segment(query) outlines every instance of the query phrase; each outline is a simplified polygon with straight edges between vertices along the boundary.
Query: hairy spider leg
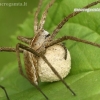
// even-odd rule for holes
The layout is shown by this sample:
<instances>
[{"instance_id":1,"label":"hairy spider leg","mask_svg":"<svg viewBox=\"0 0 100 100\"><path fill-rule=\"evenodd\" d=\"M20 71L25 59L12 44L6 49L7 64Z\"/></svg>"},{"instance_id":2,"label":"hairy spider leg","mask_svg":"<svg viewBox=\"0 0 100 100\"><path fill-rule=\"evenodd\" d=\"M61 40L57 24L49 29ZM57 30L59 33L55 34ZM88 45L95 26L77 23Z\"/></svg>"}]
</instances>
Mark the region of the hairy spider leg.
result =
<instances>
[{"instance_id":1,"label":"hairy spider leg","mask_svg":"<svg viewBox=\"0 0 100 100\"><path fill-rule=\"evenodd\" d=\"M76 11L72 13L65 17L57 26L52 33L50 39L54 39L57 34L66 22L71 18L82 12L83 11ZM98 4L99 2L100 4L100 0L93 2L82 8L89 8L93 6Z\"/></svg>"},{"instance_id":2,"label":"hairy spider leg","mask_svg":"<svg viewBox=\"0 0 100 100\"><path fill-rule=\"evenodd\" d=\"M0 47L0 52L16 52L16 48L10 47ZM29 44L30 44L30 43L32 39L33 38L27 38L22 36L18 36L17 39L24 43ZM20 53L24 52L22 51L24 50L20 49Z\"/></svg>"},{"instance_id":3,"label":"hairy spider leg","mask_svg":"<svg viewBox=\"0 0 100 100\"><path fill-rule=\"evenodd\" d=\"M56 0L51 0L51 1L46 7L44 11L40 20L39 26L39 30L42 30L45 23L46 18L48 13L49 8L52 6L55 1Z\"/></svg>"},{"instance_id":4,"label":"hairy spider leg","mask_svg":"<svg viewBox=\"0 0 100 100\"><path fill-rule=\"evenodd\" d=\"M0 52L16 52L16 49L11 47L0 47Z\"/></svg>"},{"instance_id":5,"label":"hairy spider leg","mask_svg":"<svg viewBox=\"0 0 100 100\"><path fill-rule=\"evenodd\" d=\"M80 42L91 45L95 46L100 48L100 44L99 44L85 40L75 37L71 36L62 36L64 37L51 41L51 42L46 44L46 47L49 47L53 45L63 41L66 40L70 40Z\"/></svg>"},{"instance_id":6,"label":"hairy spider leg","mask_svg":"<svg viewBox=\"0 0 100 100\"><path fill-rule=\"evenodd\" d=\"M1 87L4 91L6 95L7 100L10 100L6 90L3 86L0 85L0 89Z\"/></svg>"},{"instance_id":7,"label":"hairy spider leg","mask_svg":"<svg viewBox=\"0 0 100 100\"><path fill-rule=\"evenodd\" d=\"M40 0L38 6L38 7L35 13L34 20L34 33L36 34L38 30L38 14L39 14L42 3L42 0Z\"/></svg>"},{"instance_id":8,"label":"hairy spider leg","mask_svg":"<svg viewBox=\"0 0 100 100\"><path fill-rule=\"evenodd\" d=\"M28 46L33 38L29 38L21 36L18 36L17 39L24 43L28 44Z\"/></svg>"}]
</instances>

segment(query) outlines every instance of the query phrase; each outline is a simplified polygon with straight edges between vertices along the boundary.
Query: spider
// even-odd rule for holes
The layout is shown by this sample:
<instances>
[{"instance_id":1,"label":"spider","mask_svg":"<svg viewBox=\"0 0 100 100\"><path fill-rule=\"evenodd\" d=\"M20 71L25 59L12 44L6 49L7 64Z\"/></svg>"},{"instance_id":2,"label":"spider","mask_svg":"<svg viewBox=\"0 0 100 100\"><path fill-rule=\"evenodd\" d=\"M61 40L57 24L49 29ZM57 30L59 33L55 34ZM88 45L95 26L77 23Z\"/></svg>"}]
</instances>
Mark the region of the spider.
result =
<instances>
[{"instance_id":1,"label":"spider","mask_svg":"<svg viewBox=\"0 0 100 100\"><path fill-rule=\"evenodd\" d=\"M16 52L18 60L18 65L20 74L24 77L33 85L41 92L44 97L48 100L48 98L44 92L38 87L38 82L39 78L41 81L54 81L61 80L62 83L70 90L73 95L77 95L75 93L63 79L69 73L70 67L70 55L68 50L63 46L61 42L65 40L71 40L88 44L95 46L100 48L100 45L86 40L81 39L71 36L64 36L58 39L55 39L55 37L60 30L67 21L71 18L75 16L81 12L82 11L77 11L70 14L61 21L51 34L44 30L43 25L44 27L46 17L48 13L49 8L52 6L55 0L51 0L51 2L47 5L45 10L44 11L40 20L39 22L37 17L40 11L41 6L42 2L42 0L40 0L38 7L35 14L34 21L34 30L35 36L31 38L21 37L23 36L18 36L18 40L19 40L29 45L30 46L25 45L21 43L18 43L16 46L16 48L6 47L2 47L1 46L0 51L12 52ZM57 58L56 59L57 60L61 61L59 60L66 61L66 63L68 59L69 63L68 71L67 73L66 71L64 76L61 74L59 72L56 68L55 66L58 66L55 64L54 66L53 63L48 58L49 55L52 55L54 50L59 50L59 54L60 52L62 55L60 59L60 60ZM26 74L24 74L22 67L20 55L20 53L23 53L24 57L24 61L25 65ZM100 0L97 1L92 3L91 3L84 7L82 8L88 8L97 4L100 3ZM47 78L49 77L47 71L48 73L51 69L52 75L53 73L53 78ZM47 68L46 71L42 70L44 69L43 66L47 66L44 68ZM54 55L54 60L55 58L55 56ZM65 70L64 68L62 71ZM48 52L50 53L47 53Z\"/></svg>"}]
</instances>

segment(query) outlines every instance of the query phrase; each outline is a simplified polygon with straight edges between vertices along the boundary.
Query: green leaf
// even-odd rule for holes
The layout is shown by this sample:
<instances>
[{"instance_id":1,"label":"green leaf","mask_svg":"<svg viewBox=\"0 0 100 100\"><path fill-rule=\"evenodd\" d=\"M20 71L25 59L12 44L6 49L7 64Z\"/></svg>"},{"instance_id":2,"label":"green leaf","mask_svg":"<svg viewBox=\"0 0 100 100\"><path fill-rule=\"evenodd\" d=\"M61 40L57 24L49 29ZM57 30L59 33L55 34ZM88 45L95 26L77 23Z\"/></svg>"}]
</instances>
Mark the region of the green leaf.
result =
<instances>
[{"instance_id":1,"label":"green leaf","mask_svg":"<svg viewBox=\"0 0 100 100\"><path fill-rule=\"evenodd\" d=\"M96 47L82 43L80 43L72 41L65 41L66 48L70 51L72 59L72 68L70 73L64 80L66 81L76 94L76 96L73 96L68 89L65 88L61 81L57 82L49 83L40 83L39 86L42 90L48 97L51 100L67 100L65 99L72 100L87 100L92 99L90 100L95 100L100 98L100 60L100 49ZM34 87L24 78L19 74L17 65L17 61L13 61L8 64L9 65L4 66L2 70L0 70L0 84L4 86L5 86L11 100L45 100L45 99L41 93ZM69 20L63 27L60 31L57 36L57 38L67 35L73 36L90 41L97 43L100 43L100 35L99 37L100 31L100 16L99 12L92 12L86 13L88 12L83 12ZM50 9L46 21L44 28L46 30L50 32L51 33L62 19L69 14L74 11L74 8L81 8L90 3L94 1L92 0L79 1L77 0L73 1L73 0L68 1L64 0L56 0L56 1ZM28 18L25 21L20 27L18 31L17 30L16 35L12 36L13 37L12 41L14 45L18 41L14 40L17 35L29 37L33 36L33 14L30 14ZM39 20L45 6L50 1L44 0L43 3L39 17ZM5 100L6 100L5 95L1 89L0 91L0 99ZM91 8L99 8L100 4L99 4Z\"/></svg>"}]
</instances>

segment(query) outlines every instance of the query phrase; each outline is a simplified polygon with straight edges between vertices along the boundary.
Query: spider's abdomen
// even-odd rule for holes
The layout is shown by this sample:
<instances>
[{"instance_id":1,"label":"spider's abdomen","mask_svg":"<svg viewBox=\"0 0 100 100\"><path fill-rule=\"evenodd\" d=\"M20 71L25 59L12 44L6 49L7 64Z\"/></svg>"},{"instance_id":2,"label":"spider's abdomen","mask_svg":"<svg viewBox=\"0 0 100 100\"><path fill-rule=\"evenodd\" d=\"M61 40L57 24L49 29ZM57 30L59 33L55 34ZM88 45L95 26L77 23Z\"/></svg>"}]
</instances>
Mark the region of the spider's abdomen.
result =
<instances>
[{"instance_id":1,"label":"spider's abdomen","mask_svg":"<svg viewBox=\"0 0 100 100\"><path fill-rule=\"evenodd\" d=\"M68 74L71 68L71 59L69 51L67 49L67 59L65 59L65 54L66 52L63 46L57 44L52 46L47 48L46 51L45 55L48 60L51 64L56 70L62 78L66 77ZM50 68L43 60L44 59L40 58L38 60L38 69L39 73L38 71L40 79L42 82L49 82L58 81L59 79Z\"/></svg>"},{"instance_id":2,"label":"spider's abdomen","mask_svg":"<svg viewBox=\"0 0 100 100\"><path fill-rule=\"evenodd\" d=\"M37 60L35 56L34 54L33 56L33 54L29 52L24 50L24 60L25 68L27 76L27 77L31 83L36 83L34 84L38 85L38 72L37 74L38 70L37 64Z\"/></svg>"}]
</instances>

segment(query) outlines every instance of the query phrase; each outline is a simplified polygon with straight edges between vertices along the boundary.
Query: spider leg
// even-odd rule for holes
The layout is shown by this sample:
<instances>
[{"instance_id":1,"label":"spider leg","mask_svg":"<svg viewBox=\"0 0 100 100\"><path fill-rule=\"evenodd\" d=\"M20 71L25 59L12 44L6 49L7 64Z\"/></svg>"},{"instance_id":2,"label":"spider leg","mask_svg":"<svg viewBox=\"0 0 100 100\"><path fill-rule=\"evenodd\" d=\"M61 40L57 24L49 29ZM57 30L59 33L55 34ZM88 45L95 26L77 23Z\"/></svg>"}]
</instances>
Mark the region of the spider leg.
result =
<instances>
[{"instance_id":1,"label":"spider leg","mask_svg":"<svg viewBox=\"0 0 100 100\"><path fill-rule=\"evenodd\" d=\"M73 91L66 83L58 73L53 66L52 66L44 55L40 53L41 54L38 53L34 50L29 47L22 44L18 43L17 48L17 53L19 66L21 69L19 70L22 70L20 59L20 58L19 54L18 49L21 48L30 52L34 54L39 57L43 57L42 58L48 65L55 74L61 81L71 92L73 95L76 95ZM39 88L34 84L39 91L45 96L46 95L42 93L44 92L41 92Z\"/></svg>"},{"instance_id":2,"label":"spider leg","mask_svg":"<svg viewBox=\"0 0 100 100\"><path fill-rule=\"evenodd\" d=\"M37 33L38 27L38 15L40 11L41 3L42 5L42 0L40 0L38 6L38 7L35 13L34 22L34 29L35 35Z\"/></svg>"},{"instance_id":3,"label":"spider leg","mask_svg":"<svg viewBox=\"0 0 100 100\"><path fill-rule=\"evenodd\" d=\"M16 52L16 49L11 47L0 47L0 52L3 52L1 51L6 52ZM6 95L7 100L10 100L6 90L3 86L0 85L0 89L1 87L4 91ZM22 53L23 51L22 52L21 48L19 52Z\"/></svg>"},{"instance_id":4,"label":"spider leg","mask_svg":"<svg viewBox=\"0 0 100 100\"><path fill-rule=\"evenodd\" d=\"M51 1L46 7L46 8L43 13L39 24L39 28L40 30L43 29L43 28L47 14L49 9L53 4L55 0L51 0Z\"/></svg>"},{"instance_id":5,"label":"spider leg","mask_svg":"<svg viewBox=\"0 0 100 100\"><path fill-rule=\"evenodd\" d=\"M62 45L65 51L65 57L64 57L66 61L67 57L67 48L66 48L64 43L60 44Z\"/></svg>"},{"instance_id":6,"label":"spider leg","mask_svg":"<svg viewBox=\"0 0 100 100\"><path fill-rule=\"evenodd\" d=\"M3 86L0 85L0 89L1 87L4 91L6 95L7 100L10 100L6 90Z\"/></svg>"},{"instance_id":7,"label":"spider leg","mask_svg":"<svg viewBox=\"0 0 100 100\"><path fill-rule=\"evenodd\" d=\"M27 43L25 44L30 44L30 43L32 39L33 38L28 38L21 36L19 36L16 38L22 42ZM16 48L8 47L0 47L0 51L11 52L16 52ZM20 48L20 52L23 52L22 48L21 50Z\"/></svg>"},{"instance_id":8,"label":"spider leg","mask_svg":"<svg viewBox=\"0 0 100 100\"><path fill-rule=\"evenodd\" d=\"M24 74L21 62L19 49L21 48L25 50L27 50L28 47L18 43L16 46L16 50L18 61L18 65L20 74L24 77L34 86L41 92L46 99L47 100L48 100L48 98L37 85L29 80L25 74ZM25 46L24 47L24 48L21 47ZM26 47L26 48L25 49L25 47Z\"/></svg>"},{"instance_id":9,"label":"spider leg","mask_svg":"<svg viewBox=\"0 0 100 100\"><path fill-rule=\"evenodd\" d=\"M16 52L16 49L11 47L0 47L0 52ZM22 51L24 50L20 49L20 53L24 52Z\"/></svg>"},{"instance_id":10,"label":"spider leg","mask_svg":"<svg viewBox=\"0 0 100 100\"><path fill-rule=\"evenodd\" d=\"M63 26L69 19L73 17L82 12L83 11L74 11L74 12L65 17L58 25L55 29L51 35L51 39L53 39ZM100 0L93 2L82 8L84 9L89 8L93 6L98 4L99 2L100 4Z\"/></svg>"},{"instance_id":11,"label":"spider leg","mask_svg":"<svg viewBox=\"0 0 100 100\"><path fill-rule=\"evenodd\" d=\"M27 44L31 44L30 43L32 39L33 38L27 38L22 36L18 36L17 39Z\"/></svg>"},{"instance_id":12,"label":"spider leg","mask_svg":"<svg viewBox=\"0 0 100 100\"><path fill-rule=\"evenodd\" d=\"M49 42L51 43L46 44L46 47L48 47L63 41L66 40L71 40L84 43L87 44L95 46L100 48L100 44L99 44L85 40L75 37L71 36L63 36L63 37L56 40Z\"/></svg>"}]
</instances>

